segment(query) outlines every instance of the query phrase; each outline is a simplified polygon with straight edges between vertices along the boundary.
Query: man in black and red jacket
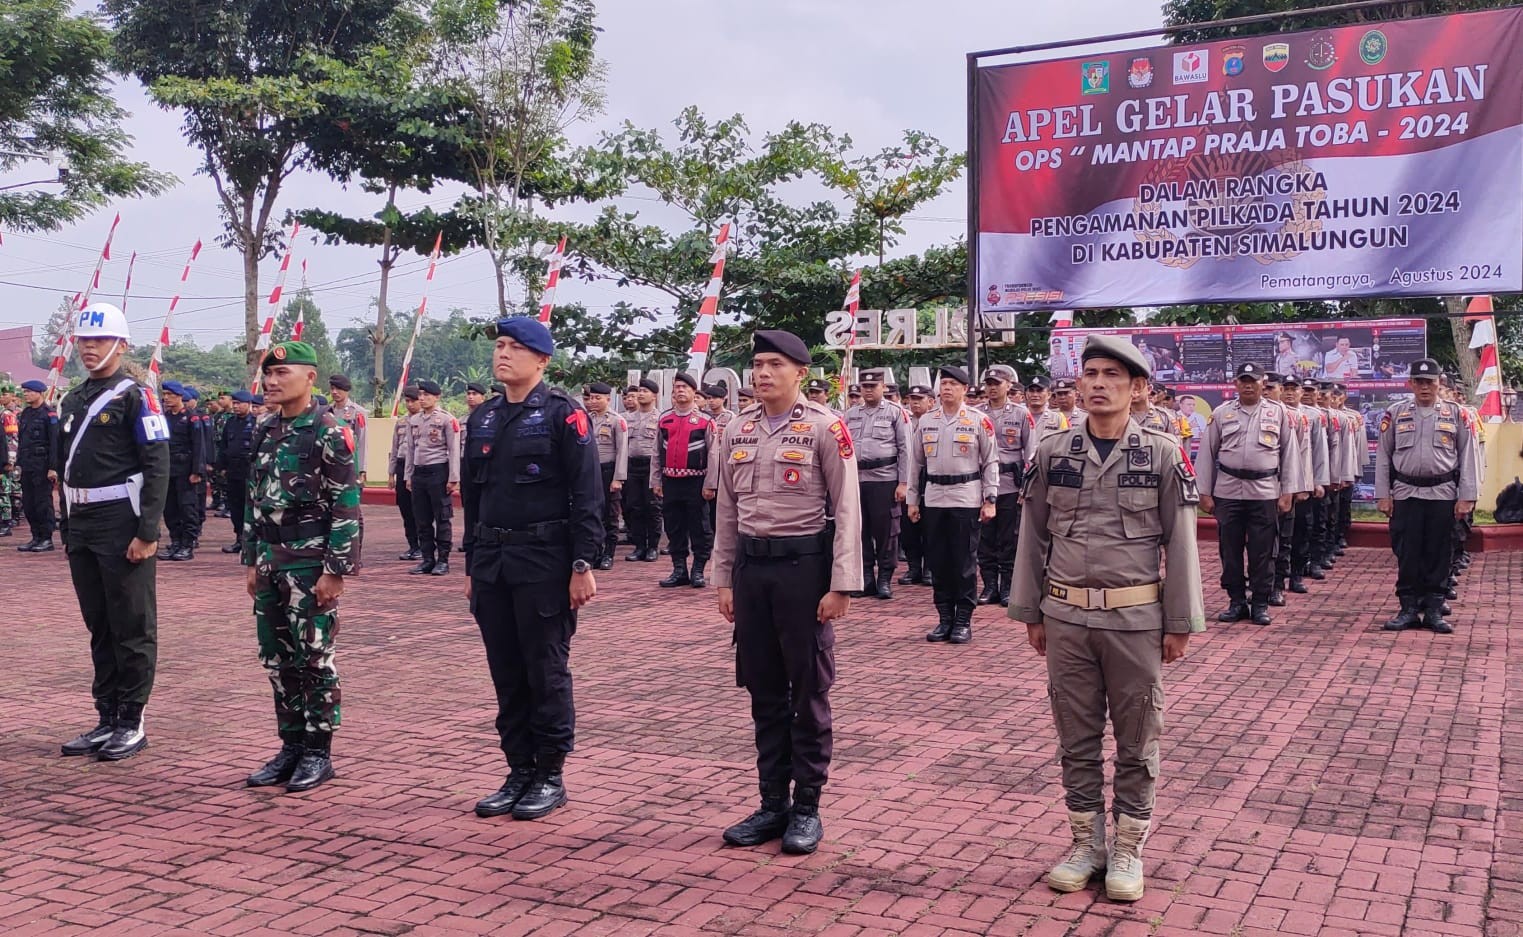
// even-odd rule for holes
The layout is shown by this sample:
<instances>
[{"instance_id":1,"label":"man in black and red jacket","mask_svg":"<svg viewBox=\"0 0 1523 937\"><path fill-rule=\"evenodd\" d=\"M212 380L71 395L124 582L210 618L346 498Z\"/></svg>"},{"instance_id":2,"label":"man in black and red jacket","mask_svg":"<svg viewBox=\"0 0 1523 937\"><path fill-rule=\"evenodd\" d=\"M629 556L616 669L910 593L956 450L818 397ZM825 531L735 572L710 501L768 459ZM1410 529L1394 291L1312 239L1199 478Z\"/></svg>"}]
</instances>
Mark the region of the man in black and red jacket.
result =
<instances>
[{"instance_id":1,"label":"man in black and red jacket","mask_svg":"<svg viewBox=\"0 0 1523 937\"><path fill-rule=\"evenodd\" d=\"M672 389L672 407L661 415L658 424L656 463L660 470L651 472L652 489L664 502L665 529L673 562L673 572L658 584L663 587L690 586L701 588L706 585L704 570L711 553L713 535L703 491L709 456L715 441L716 426L712 418L696 406L698 382L691 374L680 373L675 377ZM693 559L691 576L686 565L690 547Z\"/></svg>"}]
</instances>

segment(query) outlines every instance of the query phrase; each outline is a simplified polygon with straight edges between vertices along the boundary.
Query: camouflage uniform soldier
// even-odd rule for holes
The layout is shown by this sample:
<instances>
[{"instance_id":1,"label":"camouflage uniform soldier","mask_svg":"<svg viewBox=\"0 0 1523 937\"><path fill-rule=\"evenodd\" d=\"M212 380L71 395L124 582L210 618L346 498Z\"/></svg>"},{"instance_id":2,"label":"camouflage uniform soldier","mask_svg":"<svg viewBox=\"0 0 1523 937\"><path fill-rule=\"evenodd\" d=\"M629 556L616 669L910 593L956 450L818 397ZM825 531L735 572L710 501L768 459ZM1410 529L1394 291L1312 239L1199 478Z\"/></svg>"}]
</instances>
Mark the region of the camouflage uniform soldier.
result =
<instances>
[{"instance_id":1,"label":"camouflage uniform soldier","mask_svg":"<svg viewBox=\"0 0 1523 937\"><path fill-rule=\"evenodd\" d=\"M317 361L313 347L302 341L274 345L262 362L266 400L279 406L279 412L265 418L255 432L242 562L248 567L247 586L254 603L260 655L273 686L281 752L246 781L250 787L284 784L289 792L310 790L334 776L330 755L331 736L340 723L340 685L334 662L334 641L338 627L337 608L345 577L356 573L360 561L359 501L352 430L324 406L312 401Z\"/></svg>"}]
</instances>

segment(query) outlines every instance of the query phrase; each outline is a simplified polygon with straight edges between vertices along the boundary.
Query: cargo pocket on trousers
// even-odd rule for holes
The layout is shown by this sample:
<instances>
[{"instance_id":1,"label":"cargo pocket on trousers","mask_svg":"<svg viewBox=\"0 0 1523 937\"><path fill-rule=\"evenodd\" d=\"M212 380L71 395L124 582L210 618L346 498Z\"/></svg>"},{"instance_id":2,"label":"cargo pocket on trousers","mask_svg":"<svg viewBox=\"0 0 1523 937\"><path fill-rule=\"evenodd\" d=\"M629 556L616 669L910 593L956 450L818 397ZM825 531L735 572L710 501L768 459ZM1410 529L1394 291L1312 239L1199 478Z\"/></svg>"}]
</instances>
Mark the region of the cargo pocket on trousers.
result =
<instances>
[{"instance_id":1,"label":"cargo pocket on trousers","mask_svg":"<svg viewBox=\"0 0 1523 937\"><path fill-rule=\"evenodd\" d=\"M569 592L559 595L547 592L535 597L535 612L547 628L559 630L564 622L566 640L575 634L576 616L569 606Z\"/></svg>"},{"instance_id":2,"label":"cargo pocket on trousers","mask_svg":"<svg viewBox=\"0 0 1523 937\"><path fill-rule=\"evenodd\" d=\"M835 638L833 625L828 623L821 626L816 632L815 677L815 689L819 692L825 692L833 685L836 673L834 652Z\"/></svg>"},{"instance_id":3,"label":"cargo pocket on trousers","mask_svg":"<svg viewBox=\"0 0 1523 937\"><path fill-rule=\"evenodd\" d=\"M1140 757L1150 776L1155 779L1159 776L1160 766L1160 741L1164 726L1164 716L1165 696L1161 684L1155 684L1145 695L1141 702L1142 711L1138 723L1137 736L1133 743L1140 749Z\"/></svg>"},{"instance_id":4,"label":"cargo pocket on trousers","mask_svg":"<svg viewBox=\"0 0 1523 937\"><path fill-rule=\"evenodd\" d=\"M1049 682L1048 687L1049 700L1057 736L1057 748L1058 756L1057 760L1061 763L1062 757L1066 754L1065 739L1068 734L1068 725L1065 716L1066 708L1055 685Z\"/></svg>"}]
</instances>

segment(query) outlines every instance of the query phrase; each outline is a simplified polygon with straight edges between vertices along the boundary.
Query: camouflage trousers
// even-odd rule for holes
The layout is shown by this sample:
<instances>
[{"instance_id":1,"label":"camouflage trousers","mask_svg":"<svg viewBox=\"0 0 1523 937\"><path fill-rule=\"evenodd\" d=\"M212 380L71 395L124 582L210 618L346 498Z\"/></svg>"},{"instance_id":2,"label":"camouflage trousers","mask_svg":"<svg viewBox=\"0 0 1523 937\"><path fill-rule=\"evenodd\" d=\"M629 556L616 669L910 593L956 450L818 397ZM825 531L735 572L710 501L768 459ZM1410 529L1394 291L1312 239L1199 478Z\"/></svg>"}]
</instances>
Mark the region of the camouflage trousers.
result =
<instances>
[{"instance_id":1,"label":"camouflage trousers","mask_svg":"<svg viewBox=\"0 0 1523 937\"><path fill-rule=\"evenodd\" d=\"M0 469L0 524L13 524L20 518L19 503L20 496L20 486L18 480L14 477L15 470L6 471Z\"/></svg>"},{"instance_id":2,"label":"camouflage trousers","mask_svg":"<svg viewBox=\"0 0 1523 937\"><path fill-rule=\"evenodd\" d=\"M254 605L260 659L267 671L273 690L279 737L289 741L299 741L304 733L332 733L340 724L341 689L334 661L338 620L337 607L319 612L314 588L323 571L320 567L284 570L260 569L256 582Z\"/></svg>"}]
</instances>

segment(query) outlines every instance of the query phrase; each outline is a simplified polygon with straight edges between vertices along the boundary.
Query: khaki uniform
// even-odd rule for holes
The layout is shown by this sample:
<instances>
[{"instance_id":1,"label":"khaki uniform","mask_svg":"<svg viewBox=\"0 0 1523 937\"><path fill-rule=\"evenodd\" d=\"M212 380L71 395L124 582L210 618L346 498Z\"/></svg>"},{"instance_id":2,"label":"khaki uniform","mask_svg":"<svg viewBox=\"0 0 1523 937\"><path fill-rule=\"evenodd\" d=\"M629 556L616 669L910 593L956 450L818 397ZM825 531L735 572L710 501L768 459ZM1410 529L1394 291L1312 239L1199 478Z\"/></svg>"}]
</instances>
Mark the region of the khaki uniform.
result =
<instances>
[{"instance_id":1,"label":"khaki uniform","mask_svg":"<svg viewBox=\"0 0 1523 937\"><path fill-rule=\"evenodd\" d=\"M827 592L854 592L863 586L857 468L853 442L843 422L830 410L800 396L781 420L769 420L760 405L745 409L724 432L714 454L721 466L717 479L717 521L712 576L715 586L733 589L737 682L751 693L759 778L765 787L794 781L799 787L818 788L826 782L832 750L832 722L828 692L835 676L834 625L817 621L817 606Z\"/></svg>"},{"instance_id":2,"label":"khaki uniform","mask_svg":"<svg viewBox=\"0 0 1523 937\"><path fill-rule=\"evenodd\" d=\"M606 566L605 560L611 561L618 542L618 498L611 487L614 482L625 482L628 475L628 423L625 416L610 409L600 414L589 414L593 437L597 446L604 500L603 528L604 540L598 562L600 568Z\"/></svg>"},{"instance_id":3,"label":"khaki uniform","mask_svg":"<svg viewBox=\"0 0 1523 937\"><path fill-rule=\"evenodd\" d=\"M908 485L910 480L909 414L903 407L885 399L876 406L856 405L846 411L844 420L856 451L862 519L861 534L865 591L874 592L890 583L897 563L901 508L894 495L900 485Z\"/></svg>"},{"instance_id":4,"label":"khaki uniform","mask_svg":"<svg viewBox=\"0 0 1523 937\"><path fill-rule=\"evenodd\" d=\"M460 477L461 435L459 422L446 411L437 408L432 411L421 411L408 417L408 455L405 469L407 481L411 488L422 562L425 567L432 568L435 562L446 562L452 547L452 527L453 503L446 484L458 484Z\"/></svg>"},{"instance_id":5,"label":"khaki uniform","mask_svg":"<svg viewBox=\"0 0 1523 937\"><path fill-rule=\"evenodd\" d=\"M1150 404L1146 411L1132 413L1132 419L1140 426L1179 437L1180 431L1177 418L1168 411Z\"/></svg>"},{"instance_id":6,"label":"khaki uniform","mask_svg":"<svg viewBox=\"0 0 1523 937\"><path fill-rule=\"evenodd\" d=\"M984 588L980 596L980 602L1007 601L1015 555L1020 522L1020 492L1027 463L1034 452L1044 424L1051 426L1051 419L1039 423L1026 406L1008 401L1003 407L986 409L993 428L1000 472L995 520L979 525L977 561Z\"/></svg>"},{"instance_id":7,"label":"khaki uniform","mask_svg":"<svg viewBox=\"0 0 1523 937\"><path fill-rule=\"evenodd\" d=\"M997 502L1000 485L999 449L994 437L994 426L987 415L965 405L949 416L939 404L917 421L911 452L910 476L917 479L924 471L927 483L923 496L914 485L907 491L907 504L921 507L927 557L933 576L934 601L939 613L970 618L977 602L975 560L980 508L986 502ZM1027 441L1021 440L1021 452Z\"/></svg>"},{"instance_id":8,"label":"khaki uniform","mask_svg":"<svg viewBox=\"0 0 1523 937\"><path fill-rule=\"evenodd\" d=\"M659 547L662 530L661 502L652 490L653 463L656 455L660 413L653 409L649 411L638 410L624 414L628 426L627 457L627 478L622 490L622 505L627 532L636 555L648 553L653 560Z\"/></svg>"},{"instance_id":9,"label":"khaki uniform","mask_svg":"<svg viewBox=\"0 0 1523 937\"><path fill-rule=\"evenodd\" d=\"M1164 706L1161 669L1161 634L1205 631L1195 523L1196 483L1176 441L1171 435L1131 428L1103 461L1086 432L1078 428L1040 441L1025 491L1025 506L1009 618L1046 625L1049 689L1057 730L1068 810L1097 813L1105 809L1102 744L1108 709L1117 741L1113 803L1119 813L1145 820L1152 816Z\"/></svg>"},{"instance_id":10,"label":"khaki uniform","mask_svg":"<svg viewBox=\"0 0 1523 937\"><path fill-rule=\"evenodd\" d=\"M1233 399L1214 410L1196 462L1200 491L1217 499L1218 543L1223 568L1222 587L1236 606L1247 603L1245 584L1251 591L1251 605L1267 606L1274 591L1274 548L1278 530L1278 497L1297 490L1299 465L1288 410L1283 404L1266 398L1251 408Z\"/></svg>"},{"instance_id":11,"label":"khaki uniform","mask_svg":"<svg viewBox=\"0 0 1523 937\"><path fill-rule=\"evenodd\" d=\"M1034 426L1035 430L1027 460L1034 454L1037 443L1051 433L1064 432L1073 427L1067 415L1060 411L1050 408L1033 415Z\"/></svg>"}]
</instances>

